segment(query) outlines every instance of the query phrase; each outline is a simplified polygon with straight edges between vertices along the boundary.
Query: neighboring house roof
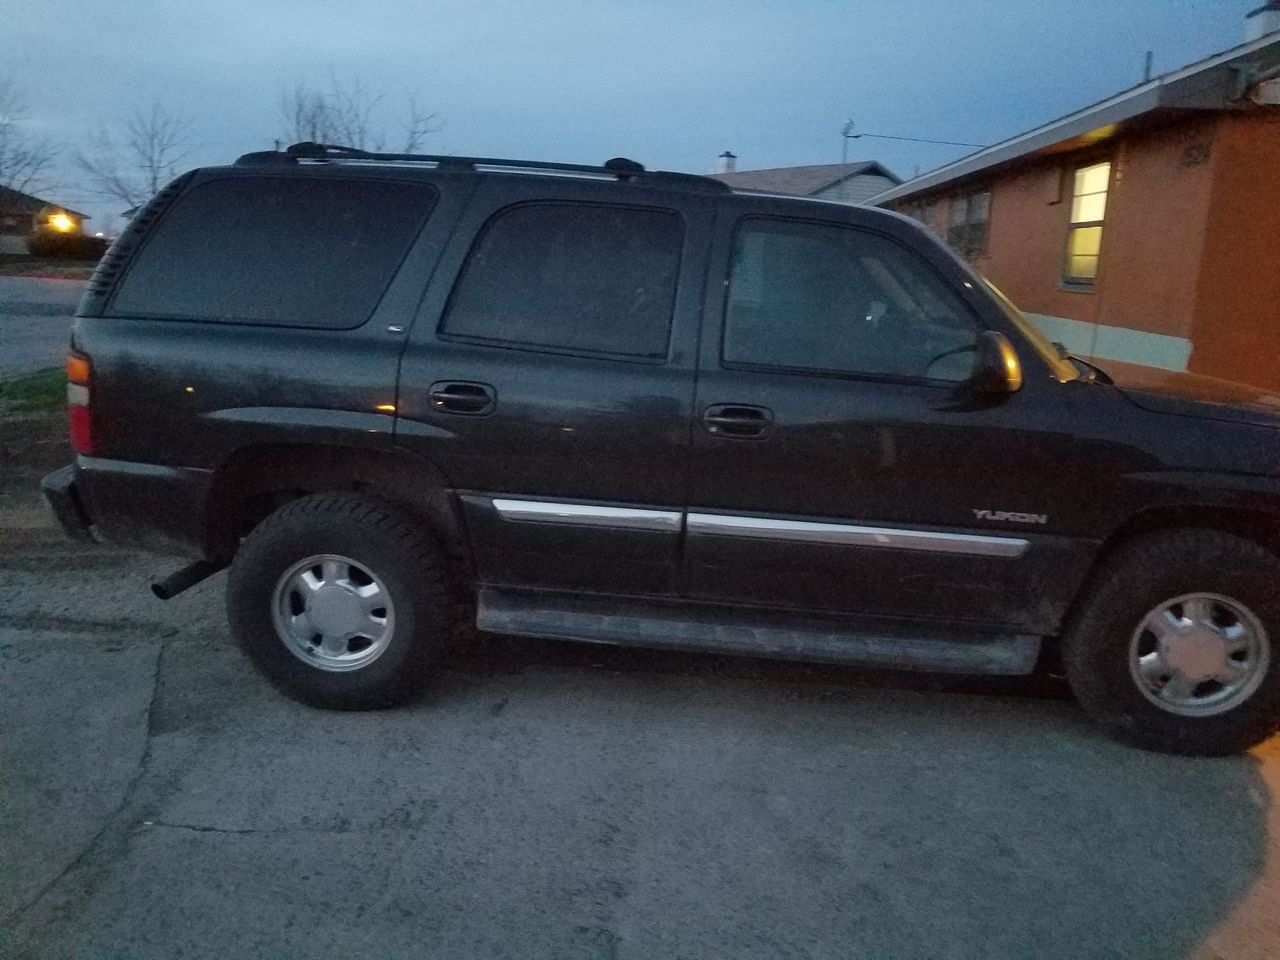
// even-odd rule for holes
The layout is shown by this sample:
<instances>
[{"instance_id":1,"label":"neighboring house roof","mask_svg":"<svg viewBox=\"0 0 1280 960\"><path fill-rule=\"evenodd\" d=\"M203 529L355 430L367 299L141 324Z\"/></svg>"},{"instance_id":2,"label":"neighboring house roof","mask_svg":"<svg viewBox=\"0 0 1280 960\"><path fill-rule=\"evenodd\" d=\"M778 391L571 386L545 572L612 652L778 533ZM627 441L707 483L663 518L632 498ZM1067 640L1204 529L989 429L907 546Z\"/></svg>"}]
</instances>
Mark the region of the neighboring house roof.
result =
<instances>
[{"instance_id":1,"label":"neighboring house roof","mask_svg":"<svg viewBox=\"0 0 1280 960\"><path fill-rule=\"evenodd\" d=\"M0 186L0 210L35 214L45 207L55 207L69 214L81 219L90 219L87 215L68 208L10 188Z\"/></svg>"},{"instance_id":2,"label":"neighboring house roof","mask_svg":"<svg viewBox=\"0 0 1280 960\"><path fill-rule=\"evenodd\" d=\"M1168 111L1223 110L1239 102L1253 85L1275 76L1280 69L1280 35L1271 34L1141 84L1037 128L981 150L870 198L867 203L881 205L942 187L957 180L979 174L1063 144L1084 146L1108 138L1117 127L1144 115Z\"/></svg>"},{"instance_id":3,"label":"neighboring house roof","mask_svg":"<svg viewBox=\"0 0 1280 960\"><path fill-rule=\"evenodd\" d=\"M713 174L709 175L736 190L756 191L803 196L811 196L856 176L867 174L885 177L896 183L902 183L901 179L874 160L849 163L786 167Z\"/></svg>"}]
</instances>

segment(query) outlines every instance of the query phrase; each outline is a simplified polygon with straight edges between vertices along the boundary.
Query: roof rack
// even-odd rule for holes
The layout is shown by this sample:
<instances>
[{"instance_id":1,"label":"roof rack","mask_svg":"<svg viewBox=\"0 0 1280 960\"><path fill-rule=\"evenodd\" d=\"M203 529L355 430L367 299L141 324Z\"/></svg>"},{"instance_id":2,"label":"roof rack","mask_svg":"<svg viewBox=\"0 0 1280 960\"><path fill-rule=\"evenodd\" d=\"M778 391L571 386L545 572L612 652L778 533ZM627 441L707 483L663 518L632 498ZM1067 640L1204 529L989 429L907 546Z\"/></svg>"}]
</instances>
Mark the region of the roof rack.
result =
<instances>
[{"instance_id":1,"label":"roof rack","mask_svg":"<svg viewBox=\"0 0 1280 960\"><path fill-rule=\"evenodd\" d=\"M345 146L308 142L292 144L284 151L267 151L244 154L236 160L236 165L251 165L275 163L296 163L300 161L352 161L362 163L430 163L443 170L475 171L480 168L574 173L613 177L620 181L642 180L654 183L720 192L733 192L726 184L709 177L669 171L648 171L638 162L622 157L610 159L601 166L540 161L405 153L372 152Z\"/></svg>"}]
</instances>

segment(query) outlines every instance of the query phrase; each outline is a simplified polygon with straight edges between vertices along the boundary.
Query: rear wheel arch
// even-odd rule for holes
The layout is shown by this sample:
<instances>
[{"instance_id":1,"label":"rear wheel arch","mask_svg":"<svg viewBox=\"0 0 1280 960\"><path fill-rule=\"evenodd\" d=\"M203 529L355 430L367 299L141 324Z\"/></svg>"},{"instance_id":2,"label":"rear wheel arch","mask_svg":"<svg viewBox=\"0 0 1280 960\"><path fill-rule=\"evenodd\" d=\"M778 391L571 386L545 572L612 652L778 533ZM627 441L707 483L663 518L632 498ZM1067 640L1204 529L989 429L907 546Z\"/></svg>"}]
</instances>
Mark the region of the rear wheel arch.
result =
<instances>
[{"instance_id":1,"label":"rear wheel arch","mask_svg":"<svg viewBox=\"0 0 1280 960\"><path fill-rule=\"evenodd\" d=\"M470 561L470 552L461 511L445 474L429 459L400 450L373 450L335 445L309 444L266 444L240 448L224 460L216 471L208 502L205 545L209 555L229 560L234 555L242 538L274 511L288 502L316 492L361 492L385 500L422 523L450 555Z\"/></svg>"}]
</instances>

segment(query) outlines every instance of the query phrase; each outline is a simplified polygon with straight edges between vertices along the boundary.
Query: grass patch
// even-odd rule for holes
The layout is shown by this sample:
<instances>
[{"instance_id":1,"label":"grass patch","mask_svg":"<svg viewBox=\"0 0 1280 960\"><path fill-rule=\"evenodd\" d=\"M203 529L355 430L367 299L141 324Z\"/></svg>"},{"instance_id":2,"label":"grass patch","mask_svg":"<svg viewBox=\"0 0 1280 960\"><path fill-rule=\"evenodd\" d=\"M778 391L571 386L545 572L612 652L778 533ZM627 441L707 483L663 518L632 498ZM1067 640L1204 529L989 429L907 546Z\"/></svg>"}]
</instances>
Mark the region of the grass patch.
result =
<instances>
[{"instance_id":1,"label":"grass patch","mask_svg":"<svg viewBox=\"0 0 1280 960\"><path fill-rule=\"evenodd\" d=\"M0 409L9 412L52 412L66 405L66 374L61 368L53 368L10 380L0 380Z\"/></svg>"}]
</instances>

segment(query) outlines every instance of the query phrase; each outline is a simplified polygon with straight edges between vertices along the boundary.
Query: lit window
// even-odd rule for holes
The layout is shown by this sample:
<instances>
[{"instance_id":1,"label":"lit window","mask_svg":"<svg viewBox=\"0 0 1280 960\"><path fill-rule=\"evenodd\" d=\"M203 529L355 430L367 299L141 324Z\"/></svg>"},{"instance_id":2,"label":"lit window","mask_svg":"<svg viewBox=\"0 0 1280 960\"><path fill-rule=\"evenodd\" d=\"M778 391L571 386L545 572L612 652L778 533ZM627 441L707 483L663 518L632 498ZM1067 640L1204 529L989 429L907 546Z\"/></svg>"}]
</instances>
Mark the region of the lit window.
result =
<instances>
[{"instance_id":1,"label":"lit window","mask_svg":"<svg viewBox=\"0 0 1280 960\"><path fill-rule=\"evenodd\" d=\"M1111 164L1107 162L1077 169L1074 178L1070 225L1064 279L1069 283L1091 286L1097 278L1111 169Z\"/></svg>"},{"instance_id":2,"label":"lit window","mask_svg":"<svg viewBox=\"0 0 1280 960\"><path fill-rule=\"evenodd\" d=\"M963 256L974 256L986 253L991 197L989 190L953 198L950 208L947 238L948 244Z\"/></svg>"}]
</instances>

